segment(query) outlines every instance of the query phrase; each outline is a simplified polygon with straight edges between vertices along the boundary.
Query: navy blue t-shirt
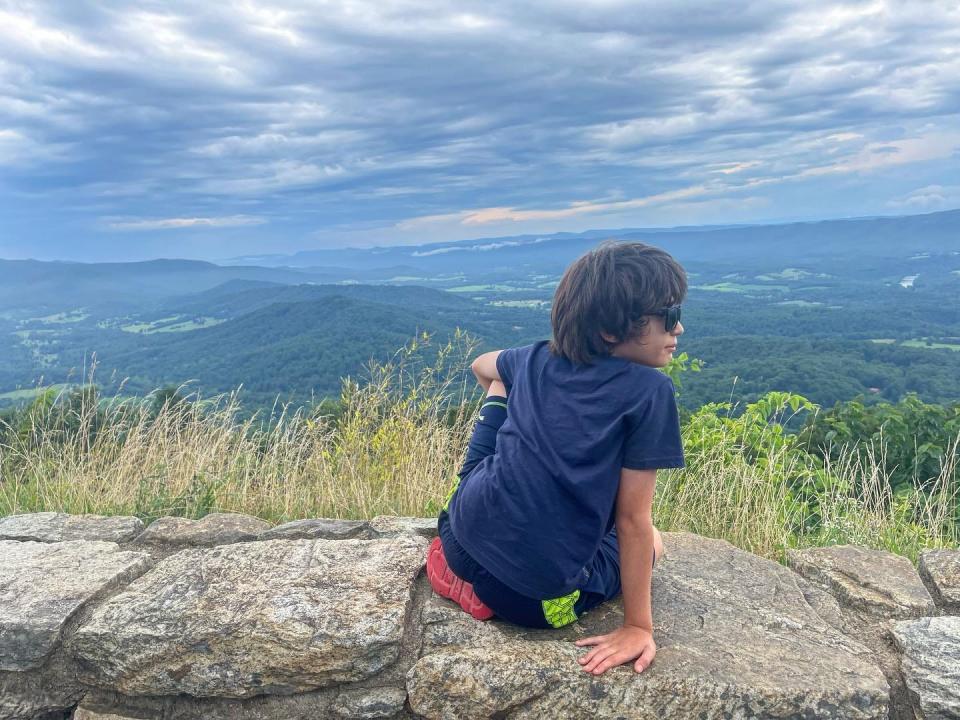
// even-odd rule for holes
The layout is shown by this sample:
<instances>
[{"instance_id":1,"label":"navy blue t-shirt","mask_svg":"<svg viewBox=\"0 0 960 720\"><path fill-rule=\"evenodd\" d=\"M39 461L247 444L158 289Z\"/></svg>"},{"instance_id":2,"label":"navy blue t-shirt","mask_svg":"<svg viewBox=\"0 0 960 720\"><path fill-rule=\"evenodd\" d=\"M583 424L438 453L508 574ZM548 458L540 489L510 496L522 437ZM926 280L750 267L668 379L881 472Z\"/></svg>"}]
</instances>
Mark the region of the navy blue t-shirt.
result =
<instances>
[{"instance_id":1,"label":"navy blue t-shirt","mask_svg":"<svg viewBox=\"0 0 960 720\"><path fill-rule=\"evenodd\" d=\"M614 522L621 467L640 469L683 467L684 460L673 384L669 377L653 368L614 357L601 358L591 365L576 365L551 353L546 342L502 351L495 364L508 393L507 417L498 433L496 452L482 460L462 482L449 507L451 530L466 552L497 579L520 593L538 600L564 596L585 583L588 565Z\"/></svg>"}]
</instances>

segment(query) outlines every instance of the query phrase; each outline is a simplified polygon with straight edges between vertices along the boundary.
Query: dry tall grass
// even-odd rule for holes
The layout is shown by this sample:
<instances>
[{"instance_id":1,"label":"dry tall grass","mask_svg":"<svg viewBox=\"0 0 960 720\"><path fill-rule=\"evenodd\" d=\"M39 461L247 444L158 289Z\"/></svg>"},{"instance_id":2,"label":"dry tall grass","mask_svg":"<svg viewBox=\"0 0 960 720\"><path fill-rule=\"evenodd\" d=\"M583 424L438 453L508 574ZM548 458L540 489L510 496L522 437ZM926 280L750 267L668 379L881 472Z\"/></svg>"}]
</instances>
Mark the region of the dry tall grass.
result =
<instances>
[{"instance_id":1,"label":"dry tall grass","mask_svg":"<svg viewBox=\"0 0 960 720\"><path fill-rule=\"evenodd\" d=\"M167 514L196 517L215 511L248 513L276 522L308 517L365 518L380 514L421 515L436 513L464 456L480 391L465 371L476 347L469 337L457 334L430 362L418 362L426 338L420 337L386 363L372 363L365 382L344 381L339 418L283 409L270 419L239 420L237 394L222 396L211 402L170 403L154 414L146 404L115 400L102 407L94 399L76 409L68 433L43 412L37 412L0 444L0 515L53 510L72 513L133 514L149 520ZM687 468L660 473L653 519L662 530L685 530L726 540L741 548L782 562L785 548L824 544L854 543L891 550L915 559L921 548L958 545L956 442L938 479L909 497L892 497L878 447L873 454L844 453L842 461L814 468L810 457L785 444L772 443L764 462L734 433L718 430L707 440L689 435L698 429L687 426ZM810 523L811 507L817 508L818 522Z\"/></svg>"},{"instance_id":2,"label":"dry tall grass","mask_svg":"<svg viewBox=\"0 0 960 720\"><path fill-rule=\"evenodd\" d=\"M361 384L345 379L341 397L343 415L336 421L313 412L283 410L267 421L257 416L240 422L237 393L202 402L165 404L159 413L151 414L148 404L114 401L98 411L97 402L82 403L71 420L72 431L67 442L45 412L30 418L29 425L0 448L0 515L53 510L72 513L133 514L149 519L168 514L197 517L213 511L250 513L275 522L307 517L363 518L379 514L422 515L432 511L438 499L444 496L460 464L469 438L471 402L480 395L475 383L468 385L463 372L476 344L459 333L428 363L420 362L422 346L430 340L421 336L400 351L390 362L369 364L369 377Z\"/></svg>"},{"instance_id":3,"label":"dry tall grass","mask_svg":"<svg viewBox=\"0 0 960 720\"><path fill-rule=\"evenodd\" d=\"M917 560L921 549L960 546L960 483L956 472L960 436L954 439L943 459L938 477L922 481L918 479L909 494L895 495L885 469L883 446L843 447L837 462L819 460L788 445L767 444L772 449L764 462L749 461L762 437L747 448L734 433L721 433L708 442L691 443L697 450L688 453L685 470L660 472L654 514L661 529L682 530L722 539L751 552L784 563L786 549L850 543L885 550ZM696 429L689 426L685 430L686 441ZM776 425L762 432L776 434Z\"/></svg>"}]
</instances>

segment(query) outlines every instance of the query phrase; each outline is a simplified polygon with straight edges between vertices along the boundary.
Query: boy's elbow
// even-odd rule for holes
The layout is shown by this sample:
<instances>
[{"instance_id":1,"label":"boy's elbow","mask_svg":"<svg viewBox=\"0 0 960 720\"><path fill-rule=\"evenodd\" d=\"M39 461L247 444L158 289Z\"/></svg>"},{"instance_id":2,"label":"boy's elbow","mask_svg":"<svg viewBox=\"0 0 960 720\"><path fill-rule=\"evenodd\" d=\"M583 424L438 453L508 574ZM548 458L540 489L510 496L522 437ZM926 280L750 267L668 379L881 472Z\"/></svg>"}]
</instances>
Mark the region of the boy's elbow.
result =
<instances>
[{"instance_id":1,"label":"boy's elbow","mask_svg":"<svg viewBox=\"0 0 960 720\"><path fill-rule=\"evenodd\" d=\"M636 512L634 513L627 513L617 514L615 521L618 535L624 534L635 535L651 532L654 526L652 516L648 513Z\"/></svg>"},{"instance_id":2,"label":"boy's elbow","mask_svg":"<svg viewBox=\"0 0 960 720\"><path fill-rule=\"evenodd\" d=\"M483 381L500 380L496 366L496 361L501 351L493 351L478 356L470 365L472 371L477 379Z\"/></svg>"}]
</instances>

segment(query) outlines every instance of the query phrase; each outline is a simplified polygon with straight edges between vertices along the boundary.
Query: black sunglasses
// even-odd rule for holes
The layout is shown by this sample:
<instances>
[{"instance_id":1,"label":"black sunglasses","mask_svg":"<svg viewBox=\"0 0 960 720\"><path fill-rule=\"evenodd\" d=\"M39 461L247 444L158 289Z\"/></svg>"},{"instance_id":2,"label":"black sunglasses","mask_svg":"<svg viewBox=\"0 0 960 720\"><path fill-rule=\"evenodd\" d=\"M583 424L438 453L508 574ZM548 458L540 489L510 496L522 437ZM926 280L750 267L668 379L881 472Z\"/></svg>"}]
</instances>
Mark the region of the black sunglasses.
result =
<instances>
[{"instance_id":1,"label":"black sunglasses","mask_svg":"<svg viewBox=\"0 0 960 720\"><path fill-rule=\"evenodd\" d=\"M651 312L650 314L664 317L664 326L666 332L672 332L681 319L681 304L675 305Z\"/></svg>"}]
</instances>

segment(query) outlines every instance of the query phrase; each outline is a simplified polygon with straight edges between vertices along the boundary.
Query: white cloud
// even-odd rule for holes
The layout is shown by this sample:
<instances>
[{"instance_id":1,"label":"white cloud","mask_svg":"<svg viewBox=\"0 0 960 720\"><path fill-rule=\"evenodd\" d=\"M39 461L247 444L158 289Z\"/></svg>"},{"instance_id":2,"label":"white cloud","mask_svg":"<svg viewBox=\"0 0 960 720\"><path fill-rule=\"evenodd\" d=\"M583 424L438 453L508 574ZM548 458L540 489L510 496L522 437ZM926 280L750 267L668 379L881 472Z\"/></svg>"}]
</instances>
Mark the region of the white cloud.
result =
<instances>
[{"instance_id":1,"label":"white cloud","mask_svg":"<svg viewBox=\"0 0 960 720\"><path fill-rule=\"evenodd\" d=\"M930 211L960 208L960 185L930 185L917 189L903 196L889 201L888 206L902 210L915 212L920 211Z\"/></svg>"},{"instance_id":2,"label":"white cloud","mask_svg":"<svg viewBox=\"0 0 960 720\"><path fill-rule=\"evenodd\" d=\"M551 238L536 238L532 240L492 242L467 246L462 245L438 248L426 251L415 251L410 254L415 257L423 257L442 254L446 254L454 252L485 252L505 247L524 245L537 244L548 240Z\"/></svg>"},{"instance_id":3,"label":"white cloud","mask_svg":"<svg viewBox=\"0 0 960 720\"><path fill-rule=\"evenodd\" d=\"M835 188L851 214L884 206L933 207L937 193L897 196L913 187L954 187L948 166L960 142L956 77L960 75L960 5L950 0L909 3L897 0L772 0L743 3L732 13L724 0L706 0L695 13L685 3L650 3L640 12L628 0L461 0L393 0L389 2L250 0L221 3L131 1L126 3L6 3L0 13L0 162L5 162L4 190L51 198L37 205L37 237L43 236L44 218L97 201L88 218L112 217L119 223L157 223L175 208L208 208L215 197L218 217L300 217L302 237L320 237L325 229L384 227L396 237L453 229L461 234L498 229L538 232L613 218L660 218L696 206L702 214L735 212L735 201L761 188L770 213L807 214L820 210L817 199L802 209L785 183ZM908 165L913 184L880 186L879 180Z\"/></svg>"},{"instance_id":4,"label":"white cloud","mask_svg":"<svg viewBox=\"0 0 960 720\"><path fill-rule=\"evenodd\" d=\"M149 231L192 228L219 228L260 225L266 223L266 219L259 217L237 215L224 217L200 217L124 220L115 220L107 222L107 227L112 230L125 231Z\"/></svg>"},{"instance_id":5,"label":"white cloud","mask_svg":"<svg viewBox=\"0 0 960 720\"><path fill-rule=\"evenodd\" d=\"M0 9L0 45L9 48L17 48L30 54L42 56L47 59L58 58L69 61L107 58L110 54L107 50L80 37L77 33L49 26L31 15Z\"/></svg>"},{"instance_id":6,"label":"white cloud","mask_svg":"<svg viewBox=\"0 0 960 720\"><path fill-rule=\"evenodd\" d=\"M203 188L206 193L221 195L253 195L283 191L292 188L315 185L342 175L347 171L341 166L323 166L291 160L262 164L251 169L254 173L246 177L210 180L204 182Z\"/></svg>"},{"instance_id":7,"label":"white cloud","mask_svg":"<svg viewBox=\"0 0 960 720\"><path fill-rule=\"evenodd\" d=\"M31 165L42 162L49 163L54 163L63 159L71 151L71 146L67 143L49 143L32 136L25 131L9 128L0 128L0 167L12 168Z\"/></svg>"}]
</instances>

